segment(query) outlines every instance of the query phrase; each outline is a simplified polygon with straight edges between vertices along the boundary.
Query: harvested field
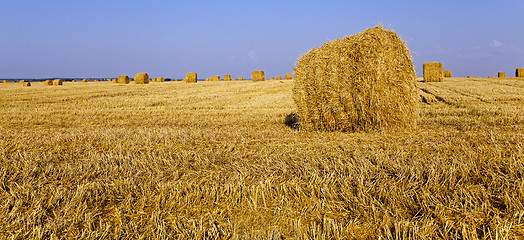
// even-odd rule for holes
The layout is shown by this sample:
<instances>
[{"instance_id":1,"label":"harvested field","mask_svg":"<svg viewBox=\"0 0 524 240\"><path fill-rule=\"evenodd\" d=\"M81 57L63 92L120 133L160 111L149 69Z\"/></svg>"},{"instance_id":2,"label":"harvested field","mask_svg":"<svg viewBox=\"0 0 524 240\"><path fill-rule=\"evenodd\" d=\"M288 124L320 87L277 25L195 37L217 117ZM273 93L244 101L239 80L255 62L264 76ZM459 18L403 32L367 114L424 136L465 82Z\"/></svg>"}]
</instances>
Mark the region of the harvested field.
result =
<instances>
[{"instance_id":1,"label":"harvested field","mask_svg":"<svg viewBox=\"0 0 524 240\"><path fill-rule=\"evenodd\" d=\"M523 239L524 233L524 81L510 78L454 78L441 82L417 82L420 95L420 117L415 131L401 132L354 133L297 131L291 122L283 123L297 111L292 98L293 81L241 81L185 83L171 81L164 84L66 84L56 89L37 84L28 88L18 84L0 84L0 239L50 239L54 238L121 239L215 239L219 238L270 239L472 239L480 238Z\"/></svg>"}]
</instances>

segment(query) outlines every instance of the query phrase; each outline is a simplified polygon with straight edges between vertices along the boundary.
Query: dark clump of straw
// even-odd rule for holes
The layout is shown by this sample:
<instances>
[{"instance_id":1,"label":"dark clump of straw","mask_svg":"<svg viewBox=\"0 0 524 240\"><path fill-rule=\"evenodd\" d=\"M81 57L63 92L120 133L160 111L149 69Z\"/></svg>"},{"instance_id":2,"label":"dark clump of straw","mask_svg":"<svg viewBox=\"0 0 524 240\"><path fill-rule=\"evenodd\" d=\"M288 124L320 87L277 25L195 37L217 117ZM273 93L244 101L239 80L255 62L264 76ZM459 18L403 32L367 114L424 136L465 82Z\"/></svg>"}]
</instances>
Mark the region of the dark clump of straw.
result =
<instances>
[{"instance_id":1,"label":"dark clump of straw","mask_svg":"<svg viewBox=\"0 0 524 240\"><path fill-rule=\"evenodd\" d=\"M325 43L321 47L315 48L299 58L294 74L295 84L293 91L293 97L297 107L300 128L309 131L371 131L398 128L410 129L415 127L418 114L418 96L415 84L416 76L410 52L404 43L396 33L385 29L380 25L355 35Z\"/></svg>"}]
</instances>

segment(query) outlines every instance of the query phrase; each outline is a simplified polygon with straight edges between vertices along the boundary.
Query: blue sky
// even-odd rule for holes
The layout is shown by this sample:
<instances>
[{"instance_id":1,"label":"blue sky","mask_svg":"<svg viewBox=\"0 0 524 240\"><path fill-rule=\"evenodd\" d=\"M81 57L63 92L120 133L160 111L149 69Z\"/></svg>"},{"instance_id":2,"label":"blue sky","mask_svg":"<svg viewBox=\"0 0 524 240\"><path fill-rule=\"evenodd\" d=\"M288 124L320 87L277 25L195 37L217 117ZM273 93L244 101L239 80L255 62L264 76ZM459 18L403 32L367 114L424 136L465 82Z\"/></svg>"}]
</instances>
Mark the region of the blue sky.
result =
<instances>
[{"instance_id":1,"label":"blue sky","mask_svg":"<svg viewBox=\"0 0 524 240\"><path fill-rule=\"evenodd\" d=\"M148 72L151 77L182 78L186 72L195 71L202 78L218 75L231 74L234 78L241 76L248 78L253 70L264 70L268 77L290 73L298 58L309 50L325 42L357 33L381 23L385 26L396 31L407 44L412 53L417 74L421 76L422 62L438 61L443 63L446 70L452 70L454 76L495 76L501 70L513 77L516 67L524 67L524 20L522 16L523 0L437 1L410 0L386 1L371 0L362 1L253 0L232 1L102 0L81 1L77 0L0 0L0 78L95 77L115 77L122 74L131 76L139 72Z\"/></svg>"}]
</instances>

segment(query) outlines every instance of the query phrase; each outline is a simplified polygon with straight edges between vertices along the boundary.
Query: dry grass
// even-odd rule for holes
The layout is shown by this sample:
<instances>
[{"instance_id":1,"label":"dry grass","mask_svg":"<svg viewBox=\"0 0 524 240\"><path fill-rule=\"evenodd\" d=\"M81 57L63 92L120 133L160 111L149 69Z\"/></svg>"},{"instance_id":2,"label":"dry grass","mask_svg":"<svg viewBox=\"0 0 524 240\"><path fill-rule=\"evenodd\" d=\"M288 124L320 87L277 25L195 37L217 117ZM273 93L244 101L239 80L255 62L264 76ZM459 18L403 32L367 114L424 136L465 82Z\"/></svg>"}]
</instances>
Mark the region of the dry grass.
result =
<instances>
[{"instance_id":1,"label":"dry grass","mask_svg":"<svg viewBox=\"0 0 524 240\"><path fill-rule=\"evenodd\" d=\"M241 239L523 239L524 233L524 81L512 79L463 79L418 84L422 91L438 100L431 104L419 102L421 118L416 132L369 133L311 132L297 131L283 124L284 119L296 110L291 96L293 81L243 82L205 82L195 85L172 82L152 85L72 84L53 89L39 85L24 89L20 84L0 84L0 239L7 239Z\"/></svg>"}]
</instances>

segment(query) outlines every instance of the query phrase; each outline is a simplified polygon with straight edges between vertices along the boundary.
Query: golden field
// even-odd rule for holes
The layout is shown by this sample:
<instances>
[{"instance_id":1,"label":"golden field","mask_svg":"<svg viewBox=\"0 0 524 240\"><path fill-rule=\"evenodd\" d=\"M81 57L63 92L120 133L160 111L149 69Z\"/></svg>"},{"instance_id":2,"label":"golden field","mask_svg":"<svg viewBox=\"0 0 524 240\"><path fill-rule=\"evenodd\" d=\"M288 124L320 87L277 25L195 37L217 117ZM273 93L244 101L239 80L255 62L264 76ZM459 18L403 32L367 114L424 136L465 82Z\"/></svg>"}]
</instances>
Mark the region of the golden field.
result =
<instances>
[{"instance_id":1,"label":"golden field","mask_svg":"<svg viewBox=\"0 0 524 240\"><path fill-rule=\"evenodd\" d=\"M39 82L23 88L21 83L0 83L0 239L339 239L524 239L524 81L510 78L452 78L443 82L417 83L421 97L417 129L412 131L359 133L298 131L284 124L286 117L296 111L292 98L293 81L200 82L193 84L178 82L121 85L105 82L77 83L65 82L63 86L45 86Z\"/></svg>"}]
</instances>

